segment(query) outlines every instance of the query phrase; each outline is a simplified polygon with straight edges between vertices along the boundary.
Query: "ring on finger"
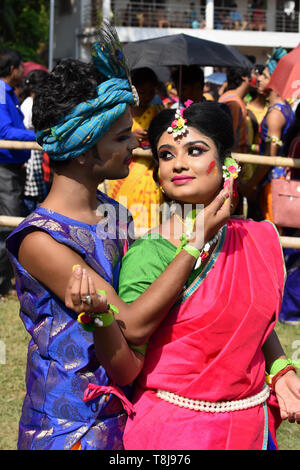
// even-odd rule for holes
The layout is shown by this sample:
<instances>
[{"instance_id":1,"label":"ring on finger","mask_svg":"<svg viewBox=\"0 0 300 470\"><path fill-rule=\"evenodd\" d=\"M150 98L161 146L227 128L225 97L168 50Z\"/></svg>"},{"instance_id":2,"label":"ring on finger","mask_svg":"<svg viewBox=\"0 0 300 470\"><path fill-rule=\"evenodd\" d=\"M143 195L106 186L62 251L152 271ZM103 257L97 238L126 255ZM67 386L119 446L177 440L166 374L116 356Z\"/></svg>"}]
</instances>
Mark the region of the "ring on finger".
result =
<instances>
[{"instance_id":1,"label":"ring on finger","mask_svg":"<svg viewBox=\"0 0 300 470\"><path fill-rule=\"evenodd\" d=\"M90 295L86 295L85 297L81 298L81 300L82 302L88 304L86 305L91 305L92 303L92 299Z\"/></svg>"}]
</instances>

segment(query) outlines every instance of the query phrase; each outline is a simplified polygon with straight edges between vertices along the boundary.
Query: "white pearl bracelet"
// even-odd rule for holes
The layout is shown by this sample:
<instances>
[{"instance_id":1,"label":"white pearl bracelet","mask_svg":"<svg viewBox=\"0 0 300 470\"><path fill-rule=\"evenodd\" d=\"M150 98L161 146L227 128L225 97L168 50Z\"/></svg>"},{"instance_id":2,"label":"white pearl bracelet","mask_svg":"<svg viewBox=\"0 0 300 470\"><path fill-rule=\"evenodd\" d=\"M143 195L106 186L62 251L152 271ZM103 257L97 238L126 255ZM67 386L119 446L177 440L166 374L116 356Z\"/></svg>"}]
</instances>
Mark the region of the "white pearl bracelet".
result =
<instances>
[{"instance_id":1,"label":"white pearl bracelet","mask_svg":"<svg viewBox=\"0 0 300 470\"><path fill-rule=\"evenodd\" d=\"M256 406L266 401L270 394L270 387L266 384L264 384L263 390L254 396L239 400L228 401L218 402L212 402L199 400L195 399L191 399L178 395L174 393L163 390L157 390L156 394L160 398L168 402L183 408L187 408L198 411L202 411L214 413L226 412L235 411L246 409Z\"/></svg>"}]
</instances>

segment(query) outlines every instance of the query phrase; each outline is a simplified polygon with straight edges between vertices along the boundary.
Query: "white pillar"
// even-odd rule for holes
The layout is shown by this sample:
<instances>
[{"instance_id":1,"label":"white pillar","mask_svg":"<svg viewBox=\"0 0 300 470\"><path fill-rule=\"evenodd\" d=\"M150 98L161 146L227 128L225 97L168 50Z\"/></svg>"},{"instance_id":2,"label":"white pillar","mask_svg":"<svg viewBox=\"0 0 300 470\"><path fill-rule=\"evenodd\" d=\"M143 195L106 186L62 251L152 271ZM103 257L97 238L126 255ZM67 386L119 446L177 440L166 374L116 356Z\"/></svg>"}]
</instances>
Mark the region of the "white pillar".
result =
<instances>
[{"instance_id":1,"label":"white pillar","mask_svg":"<svg viewBox=\"0 0 300 470\"><path fill-rule=\"evenodd\" d=\"M206 20L206 29L213 29L214 27L214 0L206 0L205 18Z\"/></svg>"},{"instance_id":2,"label":"white pillar","mask_svg":"<svg viewBox=\"0 0 300 470\"><path fill-rule=\"evenodd\" d=\"M110 23L111 17L111 1L109 0L103 0L102 5L102 17L103 21Z\"/></svg>"},{"instance_id":3,"label":"white pillar","mask_svg":"<svg viewBox=\"0 0 300 470\"><path fill-rule=\"evenodd\" d=\"M274 12L276 12L276 1L274 0L268 0L270 1L266 2L266 27L267 31L275 31L275 25L276 27L275 20L275 16Z\"/></svg>"},{"instance_id":4,"label":"white pillar","mask_svg":"<svg viewBox=\"0 0 300 470\"><path fill-rule=\"evenodd\" d=\"M55 11L55 0L50 0L50 10L49 15L50 13L49 22L49 47L48 64L48 68L51 72L52 71L53 65L53 59L54 39L54 31Z\"/></svg>"}]
</instances>

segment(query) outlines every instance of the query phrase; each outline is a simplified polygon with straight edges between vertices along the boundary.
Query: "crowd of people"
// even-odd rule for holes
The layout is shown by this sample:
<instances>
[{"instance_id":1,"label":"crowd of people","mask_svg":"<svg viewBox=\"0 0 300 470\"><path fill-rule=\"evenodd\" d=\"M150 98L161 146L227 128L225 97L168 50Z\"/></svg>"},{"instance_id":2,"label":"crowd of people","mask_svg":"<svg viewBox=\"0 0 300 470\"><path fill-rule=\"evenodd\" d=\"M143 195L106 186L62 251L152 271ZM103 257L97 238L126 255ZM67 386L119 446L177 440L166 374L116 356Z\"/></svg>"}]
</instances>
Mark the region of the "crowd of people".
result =
<instances>
[{"instance_id":1,"label":"crowd of people","mask_svg":"<svg viewBox=\"0 0 300 470\"><path fill-rule=\"evenodd\" d=\"M38 141L43 151L0 150L0 176L0 213L27 217L12 233L2 231L8 256L0 267L11 283L12 272L3 266L12 265L23 324L30 335L25 396L19 428L18 449L123 450L162 450L277 449L276 430L283 419L300 424L300 383L295 364L287 357L273 328L282 313L289 281L278 233L267 209L249 196L258 191L263 201L269 180L283 173L269 174L268 167L238 165L231 156L232 151L249 153L256 150L263 155L288 155L288 144L299 131L292 107L268 89L266 80L285 51L278 50L262 70L229 69L224 93L209 97L205 92L202 68L194 66L172 71L172 83L159 84L153 71L145 69L129 73L117 35L112 27L103 26L93 47L91 64L63 58L51 72L28 74L20 108L14 89L19 86L23 72L22 57L7 50L0 53L0 83L5 91L0 110L7 119L0 125L0 139ZM288 289L289 300L294 309L283 321L299 321L299 290ZM240 200L249 198L250 219L243 218ZM51 180L44 175L43 166L50 160ZM36 186L36 193L23 189L25 178L29 187ZM299 278L299 267L290 271ZM29 182L42 180L41 186ZM12 287L7 283L3 295Z\"/></svg>"},{"instance_id":2,"label":"crowd of people","mask_svg":"<svg viewBox=\"0 0 300 470\"><path fill-rule=\"evenodd\" d=\"M144 2L142 6L137 2L128 2L124 10L111 12L111 16L116 18L116 22L119 22L123 26L156 27L169 27L201 29L206 27L205 12L205 6L196 5L195 2L191 2L188 7L178 11L175 11L163 5L155 5L151 2ZM252 30L262 31L266 30L266 9L264 1L255 1L250 4L246 8L240 9L234 1L228 7L217 6L214 10L214 25L215 29L233 30Z\"/></svg>"}]
</instances>

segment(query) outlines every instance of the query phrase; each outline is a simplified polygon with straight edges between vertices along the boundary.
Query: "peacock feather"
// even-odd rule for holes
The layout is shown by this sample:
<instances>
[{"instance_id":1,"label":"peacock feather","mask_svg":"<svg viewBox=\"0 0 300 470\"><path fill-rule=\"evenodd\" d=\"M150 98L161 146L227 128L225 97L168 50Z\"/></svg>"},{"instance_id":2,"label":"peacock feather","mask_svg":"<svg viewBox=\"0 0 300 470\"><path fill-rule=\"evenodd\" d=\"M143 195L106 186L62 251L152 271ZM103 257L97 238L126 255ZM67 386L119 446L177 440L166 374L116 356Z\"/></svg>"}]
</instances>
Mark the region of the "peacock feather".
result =
<instances>
[{"instance_id":1,"label":"peacock feather","mask_svg":"<svg viewBox=\"0 0 300 470\"><path fill-rule=\"evenodd\" d=\"M128 79L131 85L131 82L129 68L117 33L114 27L108 23L104 22L102 26L98 30L96 34L97 39L96 40L92 47L92 55L95 66L99 71L109 79L112 78L123 78Z\"/></svg>"}]
</instances>

